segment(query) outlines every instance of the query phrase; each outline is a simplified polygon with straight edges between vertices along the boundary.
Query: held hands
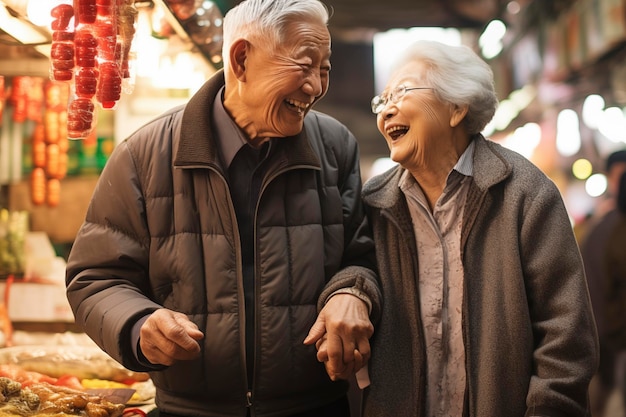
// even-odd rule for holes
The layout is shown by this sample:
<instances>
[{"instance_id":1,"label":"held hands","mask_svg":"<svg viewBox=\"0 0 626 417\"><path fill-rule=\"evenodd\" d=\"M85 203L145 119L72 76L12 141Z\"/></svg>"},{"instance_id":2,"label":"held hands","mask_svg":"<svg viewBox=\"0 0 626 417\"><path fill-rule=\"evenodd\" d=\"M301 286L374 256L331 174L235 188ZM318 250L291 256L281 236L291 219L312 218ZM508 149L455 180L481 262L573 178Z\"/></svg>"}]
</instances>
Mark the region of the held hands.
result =
<instances>
[{"instance_id":1,"label":"held hands","mask_svg":"<svg viewBox=\"0 0 626 417\"><path fill-rule=\"evenodd\" d=\"M317 356L318 361L324 362L328 374L331 380L347 379L367 364L370 357L370 348L369 339L372 335L374 330L373 326L369 319L368 308L362 300L350 294L338 294L331 297L321 311L304 342L308 345L315 344L318 351Z\"/></svg>"},{"instance_id":2,"label":"held hands","mask_svg":"<svg viewBox=\"0 0 626 417\"><path fill-rule=\"evenodd\" d=\"M199 330L195 323L191 322L185 314L162 308L151 314L140 329L140 347L143 354L152 364L159 364L169 366L178 361L195 359L200 353L200 346L198 342L204 337L203 333Z\"/></svg>"}]
</instances>

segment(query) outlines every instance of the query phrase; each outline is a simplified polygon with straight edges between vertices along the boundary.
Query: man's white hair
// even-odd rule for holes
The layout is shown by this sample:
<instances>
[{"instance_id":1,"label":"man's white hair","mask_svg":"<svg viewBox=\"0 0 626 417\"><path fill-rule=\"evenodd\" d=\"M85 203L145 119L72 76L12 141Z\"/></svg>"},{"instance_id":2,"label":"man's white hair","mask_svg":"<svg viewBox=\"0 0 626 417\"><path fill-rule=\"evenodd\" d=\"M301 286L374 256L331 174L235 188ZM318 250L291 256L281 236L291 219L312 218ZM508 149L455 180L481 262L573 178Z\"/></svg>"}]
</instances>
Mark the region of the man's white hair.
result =
<instances>
[{"instance_id":1,"label":"man's white hair","mask_svg":"<svg viewBox=\"0 0 626 417\"><path fill-rule=\"evenodd\" d=\"M224 68L229 67L228 58L230 47L235 40L239 38L253 39L262 39L262 44L274 49L279 45L285 42L284 35L286 27L292 23L302 21L315 22L327 25L329 17L328 10L324 4L318 0L245 0L227 12L224 18L223 31L223 42L222 53Z\"/></svg>"}]
</instances>

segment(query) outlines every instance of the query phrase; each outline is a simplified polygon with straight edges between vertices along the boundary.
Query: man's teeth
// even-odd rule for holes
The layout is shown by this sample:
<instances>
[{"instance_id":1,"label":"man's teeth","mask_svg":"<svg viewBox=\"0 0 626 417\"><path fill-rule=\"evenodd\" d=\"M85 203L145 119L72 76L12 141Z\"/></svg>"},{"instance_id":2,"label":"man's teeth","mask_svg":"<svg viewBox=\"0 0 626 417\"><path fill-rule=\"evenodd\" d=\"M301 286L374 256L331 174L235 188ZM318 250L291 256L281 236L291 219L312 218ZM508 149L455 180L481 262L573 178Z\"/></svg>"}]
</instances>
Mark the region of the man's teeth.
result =
<instances>
[{"instance_id":1,"label":"man's teeth","mask_svg":"<svg viewBox=\"0 0 626 417\"><path fill-rule=\"evenodd\" d=\"M287 99L286 102L293 106L297 108L300 113L304 112L305 111L310 107L310 103L306 103L302 102L292 99Z\"/></svg>"}]
</instances>

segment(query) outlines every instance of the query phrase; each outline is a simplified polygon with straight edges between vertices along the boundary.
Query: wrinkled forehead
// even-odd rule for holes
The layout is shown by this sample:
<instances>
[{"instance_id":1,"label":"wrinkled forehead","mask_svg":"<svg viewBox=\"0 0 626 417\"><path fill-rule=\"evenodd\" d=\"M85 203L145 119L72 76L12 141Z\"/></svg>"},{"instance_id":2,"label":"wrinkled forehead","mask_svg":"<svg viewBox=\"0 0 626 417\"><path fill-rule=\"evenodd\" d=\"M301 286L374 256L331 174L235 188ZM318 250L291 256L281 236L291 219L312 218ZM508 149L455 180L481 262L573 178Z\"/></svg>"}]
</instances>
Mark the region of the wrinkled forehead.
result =
<instances>
[{"instance_id":1,"label":"wrinkled forehead","mask_svg":"<svg viewBox=\"0 0 626 417\"><path fill-rule=\"evenodd\" d=\"M413 86L425 84L427 75L426 70L426 66L421 62L414 60L408 61L394 67L391 72L385 87L385 91L389 91L394 89L401 85Z\"/></svg>"},{"instance_id":2,"label":"wrinkled forehead","mask_svg":"<svg viewBox=\"0 0 626 417\"><path fill-rule=\"evenodd\" d=\"M294 21L284 26L282 31L278 35L276 48L285 51L304 51L315 52L323 56L330 55L331 51L331 37L328 29L326 25L317 21Z\"/></svg>"}]
</instances>

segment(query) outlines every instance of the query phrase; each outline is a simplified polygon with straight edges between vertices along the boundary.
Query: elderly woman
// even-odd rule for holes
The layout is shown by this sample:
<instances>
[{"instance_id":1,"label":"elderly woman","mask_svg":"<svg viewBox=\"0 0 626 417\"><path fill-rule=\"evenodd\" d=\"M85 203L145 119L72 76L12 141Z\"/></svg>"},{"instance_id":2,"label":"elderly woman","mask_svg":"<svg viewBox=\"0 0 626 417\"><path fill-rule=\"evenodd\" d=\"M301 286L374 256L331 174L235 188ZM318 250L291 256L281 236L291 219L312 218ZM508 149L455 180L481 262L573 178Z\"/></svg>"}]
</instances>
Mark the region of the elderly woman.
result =
<instances>
[{"instance_id":1,"label":"elderly woman","mask_svg":"<svg viewBox=\"0 0 626 417\"><path fill-rule=\"evenodd\" d=\"M375 236L384 302L383 316L372 339L371 384L364 392L364 416L520 417L529 416L587 416L587 391L598 362L597 337L582 262L564 204L556 185L527 159L484 138L480 133L493 116L497 105L491 69L471 49L422 40L411 46L398 62L383 93L371 100L378 127L397 166L365 183L363 194Z\"/></svg>"}]
</instances>

